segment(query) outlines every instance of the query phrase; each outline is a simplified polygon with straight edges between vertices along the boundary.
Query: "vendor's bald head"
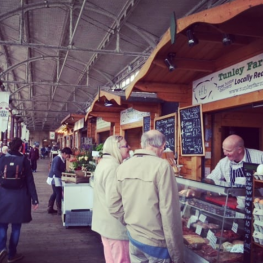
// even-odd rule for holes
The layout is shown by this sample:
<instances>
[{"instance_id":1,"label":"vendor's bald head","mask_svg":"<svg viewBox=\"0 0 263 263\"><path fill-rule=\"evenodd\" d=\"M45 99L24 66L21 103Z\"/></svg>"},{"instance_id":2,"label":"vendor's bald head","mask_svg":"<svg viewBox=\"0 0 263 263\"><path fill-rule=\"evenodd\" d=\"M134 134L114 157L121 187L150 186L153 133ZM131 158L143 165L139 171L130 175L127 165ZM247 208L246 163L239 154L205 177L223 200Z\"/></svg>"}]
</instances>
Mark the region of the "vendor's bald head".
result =
<instances>
[{"instance_id":1,"label":"vendor's bald head","mask_svg":"<svg viewBox=\"0 0 263 263\"><path fill-rule=\"evenodd\" d=\"M163 134L157 130L151 130L144 133L141 138L141 145L142 149L144 149L152 151L158 156L161 157L164 150L165 145L166 141L164 134Z\"/></svg>"},{"instance_id":2,"label":"vendor's bald head","mask_svg":"<svg viewBox=\"0 0 263 263\"><path fill-rule=\"evenodd\" d=\"M223 145L222 146L225 157L226 156L232 161L239 162L243 159L245 151L244 142L244 141L240 136L236 135L230 135L223 141Z\"/></svg>"}]
</instances>

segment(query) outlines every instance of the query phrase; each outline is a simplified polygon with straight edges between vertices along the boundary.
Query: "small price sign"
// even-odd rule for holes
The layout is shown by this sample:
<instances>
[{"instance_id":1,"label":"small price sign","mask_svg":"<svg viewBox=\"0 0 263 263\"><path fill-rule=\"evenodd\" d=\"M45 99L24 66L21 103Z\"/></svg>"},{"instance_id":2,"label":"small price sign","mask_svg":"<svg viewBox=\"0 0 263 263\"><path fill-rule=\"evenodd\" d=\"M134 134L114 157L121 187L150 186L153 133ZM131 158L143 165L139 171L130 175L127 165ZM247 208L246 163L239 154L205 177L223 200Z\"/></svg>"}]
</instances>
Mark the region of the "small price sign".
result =
<instances>
[{"instance_id":1,"label":"small price sign","mask_svg":"<svg viewBox=\"0 0 263 263\"><path fill-rule=\"evenodd\" d=\"M204 223L205 222L207 217L205 215L201 214L200 213L199 220Z\"/></svg>"},{"instance_id":2,"label":"small price sign","mask_svg":"<svg viewBox=\"0 0 263 263\"><path fill-rule=\"evenodd\" d=\"M197 225L195 232L196 234L201 235L202 230L202 226L201 225Z\"/></svg>"},{"instance_id":3,"label":"small price sign","mask_svg":"<svg viewBox=\"0 0 263 263\"><path fill-rule=\"evenodd\" d=\"M237 233L238 229L238 224L234 222L233 221L232 230L234 233Z\"/></svg>"},{"instance_id":4,"label":"small price sign","mask_svg":"<svg viewBox=\"0 0 263 263\"><path fill-rule=\"evenodd\" d=\"M211 246L215 249L216 249L217 238L216 237L212 231L210 229L207 234L207 239L208 239Z\"/></svg>"}]
</instances>

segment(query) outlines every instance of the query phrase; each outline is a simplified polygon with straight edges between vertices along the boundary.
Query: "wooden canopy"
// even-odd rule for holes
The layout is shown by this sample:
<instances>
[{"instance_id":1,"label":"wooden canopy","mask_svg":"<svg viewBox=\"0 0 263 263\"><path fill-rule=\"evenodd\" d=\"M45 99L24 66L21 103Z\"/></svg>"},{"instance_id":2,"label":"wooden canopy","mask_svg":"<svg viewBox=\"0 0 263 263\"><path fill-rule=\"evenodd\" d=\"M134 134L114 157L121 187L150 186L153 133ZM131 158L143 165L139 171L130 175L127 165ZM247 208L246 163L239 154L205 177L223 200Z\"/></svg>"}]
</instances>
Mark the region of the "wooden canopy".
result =
<instances>
[{"instance_id":1,"label":"wooden canopy","mask_svg":"<svg viewBox=\"0 0 263 263\"><path fill-rule=\"evenodd\" d=\"M104 91L100 91L97 95L90 107L86 115L85 119L93 117L100 117L104 120L109 122L118 123L120 122L120 113L121 111L131 107L139 111L145 112L149 112L153 113L160 114L160 104L161 100L156 98L155 94L148 94L144 93L137 97L132 96L127 100L123 94L117 94L119 95L114 94ZM105 106L105 101L112 102L112 106Z\"/></svg>"},{"instance_id":2,"label":"wooden canopy","mask_svg":"<svg viewBox=\"0 0 263 263\"><path fill-rule=\"evenodd\" d=\"M61 122L61 124L66 124L70 126L74 126L75 122L77 122L79 120L84 118L86 116L82 114L70 114L64 118Z\"/></svg>"},{"instance_id":3,"label":"wooden canopy","mask_svg":"<svg viewBox=\"0 0 263 263\"><path fill-rule=\"evenodd\" d=\"M81 119L82 119L86 116L85 115L79 114L70 114L64 118L61 122L61 126L59 128L55 130L56 133L63 134L67 134L73 128L75 123Z\"/></svg>"},{"instance_id":4,"label":"wooden canopy","mask_svg":"<svg viewBox=\"0 0 263 263\"><path fill-rule=\"evenodd\" d=\"M192 103L192 81L198 79L256 55L263 53L263 32L262 28L263 20L263 0L238 0L177 20L177 33L175 36L175 43L171 45L171 39L170 28L165 34L135 79L126 90L126 98L129 98L132 92L141 91L157 93L158 98L168 101L179 102L181 107L191 105ZM230 99L225 99L223 107L221 103L208 103L203 106L203 111L210 111L225 107L233 107L243 103L249 103L263 100L263 90L250 93L250 96L243 97L241 102L238 96L234 101ZM189 47L187 32L190 28L197 40L198 38L198 44ZM174 66L175 70L169 71L168 67L164 61L167 57ZM227 46L222 43L223 37L227 35L230 38L232 43Z\"/></svg>"}]
</instances>

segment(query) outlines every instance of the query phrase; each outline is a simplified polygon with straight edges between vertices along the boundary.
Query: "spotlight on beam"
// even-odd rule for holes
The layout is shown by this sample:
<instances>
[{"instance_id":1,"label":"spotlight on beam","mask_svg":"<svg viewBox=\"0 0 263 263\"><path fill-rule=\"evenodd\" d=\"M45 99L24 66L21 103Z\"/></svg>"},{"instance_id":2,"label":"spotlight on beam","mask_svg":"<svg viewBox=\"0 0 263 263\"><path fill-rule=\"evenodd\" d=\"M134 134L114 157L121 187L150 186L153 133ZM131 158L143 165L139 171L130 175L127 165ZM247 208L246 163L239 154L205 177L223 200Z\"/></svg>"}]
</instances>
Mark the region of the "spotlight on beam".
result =
<instances>
[{"instance_id":1,"label":"spotlight on beam","mask_svg":"<svg viewBox=\"0 0 263 263\"><path fill-rule=\"evenodd\" d=\"M233 41L232 37L228 34L224 34L223 37L222 42L224 46L226 46L231 45Z\"/></svg>"},{"instance_id":2,"label":"spotlight on beam","mask_svg":"<svg viewBox=\"0 0 263 263\"><path fill-rule=\"evenodd\" d=\"M167 57L164 61L170 72L174 71L176 67L173 61L174 61L175 53L169 53Z\"/></svg>"},{"instance_id":3,"label":"spotlight on beam","mask_svg":"<svg viewBox=\"0 0 263 263\"><path fill-rule=\"evenodd\" d=\"M192 30L193 29L188 29L186 32L188 39L188 45L191 47L197 45L199 42L195 35L194 34Z\"/></svg>"}]
</instances>

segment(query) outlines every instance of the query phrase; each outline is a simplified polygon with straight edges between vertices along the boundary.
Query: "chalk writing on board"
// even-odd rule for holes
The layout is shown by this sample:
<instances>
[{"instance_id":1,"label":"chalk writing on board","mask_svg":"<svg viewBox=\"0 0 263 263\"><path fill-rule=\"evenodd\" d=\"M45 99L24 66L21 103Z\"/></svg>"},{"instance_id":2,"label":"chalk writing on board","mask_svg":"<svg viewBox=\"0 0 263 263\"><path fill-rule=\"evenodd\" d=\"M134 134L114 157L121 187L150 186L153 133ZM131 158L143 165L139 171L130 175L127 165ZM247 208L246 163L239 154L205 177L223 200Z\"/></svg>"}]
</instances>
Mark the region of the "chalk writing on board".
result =
<instances>
[{"instance_id":1,"label":"chalk writing on board","mask_svg":"<svg viewBox=\"0 0 263 263\"><path fill-rule=\"evenodd\" d=\"M146 132L150 130L150 125L151 121L150 116L144 116L143 119L143 132Z\"/></svg>"},{"instance_id":2,"label":"chalk writing on board","mask_svg":"<svg viewBox=\"0 0 263 263\"><path fill-rule=\"evenodd\" d=\"M203 141L205 140L203 138L202 119L200 107L200 105L187 108L183 108L179 110L180 112L180 122L181 134L182 154L188 155L203 154L204 154L204 149L203 145L204 145Z\"/></svg>"},{"instance_id":3,"label":"chalk writing on board","mask_svg":"<svg viewBox=\"0 0 263 263\"><path fill-rule=\"evenodd\" d=\"M169 117L157 120L155 120L155 129L158 130L163 133L166 137L166 146L172 150L174 153L175 151L175 117L174 115Z\"/></svg>"}]
</instances>

